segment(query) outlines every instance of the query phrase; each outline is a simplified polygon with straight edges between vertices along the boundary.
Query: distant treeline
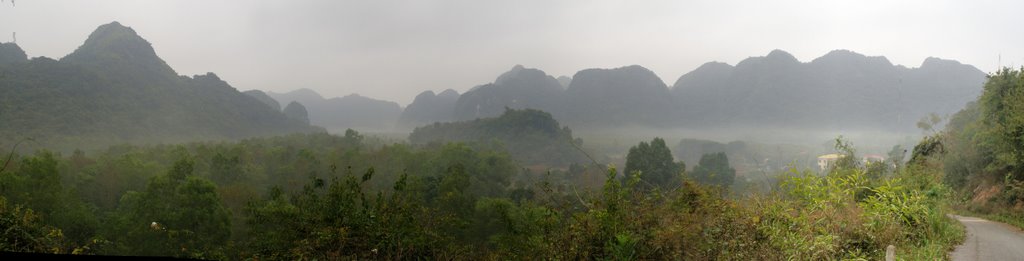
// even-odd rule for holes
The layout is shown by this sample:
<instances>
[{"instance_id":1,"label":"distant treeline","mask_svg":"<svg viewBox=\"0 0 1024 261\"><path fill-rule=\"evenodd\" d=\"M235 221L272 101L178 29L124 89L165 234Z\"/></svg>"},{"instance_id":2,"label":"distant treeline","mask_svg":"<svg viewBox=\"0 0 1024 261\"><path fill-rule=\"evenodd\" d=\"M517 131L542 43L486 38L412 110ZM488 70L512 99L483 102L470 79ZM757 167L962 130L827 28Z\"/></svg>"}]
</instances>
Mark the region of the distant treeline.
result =
<instances>
[{"instance_id":1,"label":"distant treeline","mask_svg":"<svg viewBox=\"0 0 1024 261\"><path fill-rule=\"evenodd\" d=\"M0 123L0 141L15 142L29 137L36 141L29 146L60 149L97 148L124 142L149 143L231 139L323 130L310 124L336 131L352 128L375 131L406 130L435 123L500 116L506 108L542 110L577 130L627 126L705 128L747 127L828 130L852 130L865 129L899 131L914 130L914 122L931 112L943 115L954 112L978 94L985 75L972 66L935 58L926 59L918 69L895 66L883 57L870 57L847 51L835 51L805 64L778 49L763 57L751 57L734 66L710 62L679 78L670 88L652 71L637 65L611 69L585 69L570 77L553 77L540 70L516 66L491 83L477 86L461 95L452 90L422 93L403 111L399 104L355 95L327 99L308 89L287 93L239 92L212 73L190 77L177 75L135 31L116 22L98 27L78 49L59 60L42 57L30 59L15 43L0 44Z\"/></svg>"},{"instance_id":2,"label":"distant treeline","mask_svg":"<svg viewBox=\"0 0 1024 261\"><path fill-rule=\"evenodd\" d=\"M437 93L426 91L420 94L403 110L394 102L382 101L356 95L326 99L313 90L301 89L286 93L269 93L280 104L297 101L311 108L312 123L332 129L356 128L368 130L405 130L434 123L492 117L502 114L505 108L521 109L528 108L546 111L565 124L579 128L606 128L617 125L703 129L737 127L786 128L820 130L855 130L916 131L915 122L931 113L946 115L954 113L979 94L986 75L974 67L949 60L928 58L916 69L891 64L885 57L870 57L844 50L837 50L806 63L799 62L790 54L777 50L764 57L751 57L734 66L716 62L707 63L681 77L670 87L648 69L636 65L610 69L585 69L572 76L555 78L540 70L517 65L491 83L477 86L462 94L450 89Z\"/></svg>"}]
</instances>

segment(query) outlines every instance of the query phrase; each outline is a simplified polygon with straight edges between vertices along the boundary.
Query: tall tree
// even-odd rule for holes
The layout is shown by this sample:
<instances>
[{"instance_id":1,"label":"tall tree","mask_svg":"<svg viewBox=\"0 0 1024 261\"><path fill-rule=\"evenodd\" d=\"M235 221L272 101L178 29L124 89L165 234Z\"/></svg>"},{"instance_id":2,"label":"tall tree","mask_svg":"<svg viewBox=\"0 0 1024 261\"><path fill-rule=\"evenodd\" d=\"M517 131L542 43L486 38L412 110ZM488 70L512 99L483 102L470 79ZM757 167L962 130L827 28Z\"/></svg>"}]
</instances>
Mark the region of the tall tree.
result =
<instances>
[{"instance_id":1,"label":"tall tree","mask_svg":"<svg viewBox=\"0 0 1024 261\"><path fill-rule=\"evenodd\" d=\"M699 182L705 184L717 185L724 187L728 187L732 185L735 179L735 169L731 168L728 161L728 158L725 153L721 152L718 153L704 154L701 158L698 164L693 171L692 177Z\"/></svg>"},{"instance_id":2,"label":"tall tree","mask_svg":"<svg viewBox=\"0 0 1024 261\"><path fill-rule=\"evenodd\" d=\"M119 210L122 224L120 238L130 250L129 254L189 257L214 258L223 253L223 249L230 236L230 222L228 210L223 206L213 183L193 175L193 162L187 159L183 159L176 162L172 168L164 175L153 178L143 192L129 192L122 199L122 205Z\"/></svg>"},{"instance_id":3,"label":"tall tree","mask_svg":"<svg viewBox=\"0 0 1024 261\"><path fill-rule=\"evenodd\" d=\"M979 99L982 110L984 130L982 145L994 153L993 160L987 168L995 172L1010 173L1014 179L1024 180L1024 138L1024 98L1024 71L1018 70L1011 70L1007 68L991 76L984 86L984 93Z\"/></svg>"},{"instance_id":4,"label":"tall tree","mask_svg":"<svg viewBox=\"0 0 1024 261\"><path fill-rule=\"evenodd\" d=\"M663 139L659 138L654 138L650 143L642 142L636 146L631 147L628 153L625 171L625 174L628 180L635 175L640 175L641 185L647 188L662 187L662 188L671 187L677 185L679 181L679 176L685 168L684 162L675 162L671 152L667 147Z\"/></svg>"}]
</instances>

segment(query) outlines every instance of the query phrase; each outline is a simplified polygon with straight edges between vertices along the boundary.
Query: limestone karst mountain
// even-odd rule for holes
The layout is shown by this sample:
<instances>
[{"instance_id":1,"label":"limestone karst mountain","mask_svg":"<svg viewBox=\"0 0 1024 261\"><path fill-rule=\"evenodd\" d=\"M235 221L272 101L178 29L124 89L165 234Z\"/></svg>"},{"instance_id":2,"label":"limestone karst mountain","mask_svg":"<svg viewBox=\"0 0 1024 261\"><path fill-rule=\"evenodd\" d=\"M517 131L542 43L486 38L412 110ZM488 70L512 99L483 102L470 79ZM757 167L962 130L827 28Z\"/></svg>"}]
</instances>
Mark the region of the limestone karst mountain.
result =
<instances>
[{"instance_id":1,"label":"limestone karst mountain","mask_svg":"<svg viewBox=\"0 0 1024 261\"><path fill-rule=\"evenodd\" d=\"M79 148L98 147L118 143L142 143L171 142L212 139L234 139L257 136L314 131L318 129L302 122L286 118L282 113L239 91L212 73L190 77L177 75L155 52L151 45L131 28L115 22L98 27L76 51L59 60L42 57L25 60L24 52L16 45L9 43L0 45L0 120L0 135L5 143L28 138L35 140L35 146L54 148Z\"/></svg>"}]
</instances>

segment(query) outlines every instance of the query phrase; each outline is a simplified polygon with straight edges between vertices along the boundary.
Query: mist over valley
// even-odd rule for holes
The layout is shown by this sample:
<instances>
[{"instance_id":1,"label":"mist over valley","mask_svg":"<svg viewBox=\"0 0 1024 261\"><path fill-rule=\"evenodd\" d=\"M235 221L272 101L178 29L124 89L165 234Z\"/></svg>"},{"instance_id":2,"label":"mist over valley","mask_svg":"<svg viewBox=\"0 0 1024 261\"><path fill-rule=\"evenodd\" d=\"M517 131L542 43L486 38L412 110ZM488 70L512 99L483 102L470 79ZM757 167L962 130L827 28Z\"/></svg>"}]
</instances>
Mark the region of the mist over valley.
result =
<instances>
[{"instance_id":1,"label":"mist over valley","mask_svg":"<svg viewBox=\"0 0 1024 261\"><path fill-rule=\"evenodd\" d=\"M91 256L164 257L207 260L537 260L957 260L969 256L1012 260L1024 221L1024 74L1020 36L1003 28L1017 19L1014 4L927 2L900 3L779 1L671 2L424 1L412 3L339 1L252 2L248 3L157 1L11 1L0 1L0 40L0 256L17 258Z\"/></svg>"}]
</instances>

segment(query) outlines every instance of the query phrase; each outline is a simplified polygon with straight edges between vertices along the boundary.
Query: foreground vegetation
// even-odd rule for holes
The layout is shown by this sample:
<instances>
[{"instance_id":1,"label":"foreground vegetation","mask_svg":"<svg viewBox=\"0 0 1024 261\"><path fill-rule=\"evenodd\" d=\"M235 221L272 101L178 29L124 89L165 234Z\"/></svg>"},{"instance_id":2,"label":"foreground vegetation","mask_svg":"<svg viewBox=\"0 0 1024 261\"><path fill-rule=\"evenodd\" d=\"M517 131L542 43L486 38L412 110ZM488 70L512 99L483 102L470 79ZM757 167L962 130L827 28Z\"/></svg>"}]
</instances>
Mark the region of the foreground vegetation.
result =
<instances>
[{"instance_id":1,"label":"foreground vegetation","mask_svg":"<svg viewBox=\"0 0 1024 261\"><path fill-rule=\"evenodd\" d=\"M67 157L46 151L26 156L12 155L12 160L0 173L0 225L5 234L1 250L55 253L168 256L223 259L411 259L415 258L476 259L705 259L747 260L881 258L886 245L897 245L901 255L911 259L941 259L962 232L945 216L950 189L941 183L941 172L932 171L933 155L917 152L907 167L862 166L848 159L824 175L791 170L770 194L748 197L732 197L720 177L730 170L724 154L710 155L699 163L700 175L683 174L660 138L632 149L627 166L631 175L619 174L614 166L578 165L538 173L522 167L502 151L476 149L460 144L415 146L373 144L352 130L344 136L317 134L246 140L236 143L195 143L175 146L115 147L91 157L79 151ZM839 148L853 160L853 150L842 141Z\"/></svg>"},{"instance_id":2,"label":"foreground vegetation","mask_svg":"<svg viewBox=\"0 0 1024 261\"><path fill-rule=\"evenodd\" d=\"M1024 228L1024 149L1024 139L1021 132L1024 128L1024 71L1020 70L1003 69L989 77L981 97L950 118L945 130L935 135L932 141L936 150L944 152L941 164L945 173L945 180L956 192L961 211L982 215Z\"/></svg>"}]
</instances>

